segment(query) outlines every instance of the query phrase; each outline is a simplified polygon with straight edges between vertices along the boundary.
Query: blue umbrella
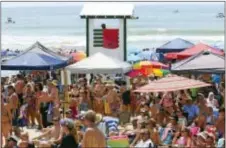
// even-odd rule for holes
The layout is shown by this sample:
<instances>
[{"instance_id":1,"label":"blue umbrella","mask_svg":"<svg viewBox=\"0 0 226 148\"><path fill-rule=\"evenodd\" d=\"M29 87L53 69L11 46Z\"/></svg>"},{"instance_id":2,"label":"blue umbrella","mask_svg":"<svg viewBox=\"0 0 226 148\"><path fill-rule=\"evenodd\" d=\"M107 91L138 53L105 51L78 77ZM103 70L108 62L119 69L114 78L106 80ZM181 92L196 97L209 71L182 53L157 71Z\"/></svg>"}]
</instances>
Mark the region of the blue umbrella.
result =
<instances>
[{"instance_id":1,"label":"blue umbrella","mask_svg":"<svg viewBox=\"0 0 226 148\"><path fill-rule=\"evenodd\" d=\"M139 54L141 51L142 50L134 47L129 48L131 47L129 47L127 50L128 55L133 54Z\"/></svg>"},{"instance_id":2,"label":"blue umbrella","mask_svg":"<svg viewBox=\"0 0 226 148\"><path fill-rule=\"evenodd\" d=\"M7 52L6 50L2 50L1 53L2 58L4 56L6 56Z\"/></svg>"},{"instance_id":3,"label":"blue umbrella","mask_svg":"<svg viewBox=\"0 0 226 148\"><path fill-rule=\"evenodd\" d=\"M7 51L5 56L17 56L19 54L12 51Z\"/></svg>"},{"instance_id":4,"label":"blue umbrella","mask_svg":"<svg viewBox=\"0 0 226 148\"><path fill-rule=\"evenodd\" d=\"M158 56L154 51L150 50L145 50L147 51L143 51L137 55L139 56L141 60L145 60L154 61L158 61Z\"/></svg>"},{"instance_id":5,"label":"blue umbrella","mask_svg":"<svg viewBox=\"0 0 226 148\"><path fill-rule=\"evenodd\" d=\"M131 54L127 57L127 61L131 62L135 62L141 60L141 58L137 55Z\"/></svg>"},{"instance_id":6,"label":"blue umbrella","mask_svg":"<svg viewBox=\"0 0 226 148\"><path fill-rule=\"evenodd\" d=\"M216 42L216 43L212 45L214 47L218 49L219 49L223 50L224 48L224 42Z\"/></svg>"}]
</instances>

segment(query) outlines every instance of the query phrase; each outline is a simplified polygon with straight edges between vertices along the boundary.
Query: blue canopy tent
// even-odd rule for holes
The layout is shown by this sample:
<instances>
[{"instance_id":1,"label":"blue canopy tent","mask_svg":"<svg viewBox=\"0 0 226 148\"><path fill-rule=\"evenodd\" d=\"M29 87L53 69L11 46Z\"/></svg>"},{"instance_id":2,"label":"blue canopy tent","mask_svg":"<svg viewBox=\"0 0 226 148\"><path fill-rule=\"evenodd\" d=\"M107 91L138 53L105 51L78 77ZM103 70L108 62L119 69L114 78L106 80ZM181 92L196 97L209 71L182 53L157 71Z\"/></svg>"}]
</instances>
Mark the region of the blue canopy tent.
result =
<instances>
[{"instance_id":1,"label":"blue canopy tent","mask_svg":"<svg viewBox=\"0 0 226 148\"><path fill-rule=\"evenodd\" d=\"M161 46L156 49L156 52L159 53L164 53L162 54L166 53L175 52L179 52L191 47L195 45L194 44L186 40L179 38L177 38L173 40L168 42Z\"/></svg>"},{"instance_id":2,"label":"blue canopy tent","mask_svg":"<svg viewBox=\"0 0 226 148\"><path fill-rule=\"evenodd\" d=\"M56 53L43 46L43 45L38 42L35 43L35 44L31 46L31 47L21 54L13 58L6 61L1 64L1 69L4 70L51 70L60 68L64 67L68 65L71 59L71 57L66 57L59 55Z\"/></svg>"}]
</instances>

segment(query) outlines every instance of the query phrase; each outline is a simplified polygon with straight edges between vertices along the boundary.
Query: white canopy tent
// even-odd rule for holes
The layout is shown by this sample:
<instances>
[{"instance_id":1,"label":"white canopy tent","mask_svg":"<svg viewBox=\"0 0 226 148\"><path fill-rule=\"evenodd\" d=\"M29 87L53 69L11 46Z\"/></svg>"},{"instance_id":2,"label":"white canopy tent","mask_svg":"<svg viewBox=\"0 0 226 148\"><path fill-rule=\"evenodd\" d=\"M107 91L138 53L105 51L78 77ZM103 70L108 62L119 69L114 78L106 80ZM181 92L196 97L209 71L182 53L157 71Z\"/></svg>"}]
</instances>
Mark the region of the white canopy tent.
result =
<instances>
[{"instance_id":1,"label":"white canopy tent","mask_svg":"<svg viewBox=\"0 0 226 148\"><path fill-rule=\"evenodd\" d=\"M97 53L77 63L67 66L66 69L72 73L76 73L93 74L114 74L125 73L131 70L132 68L132 66L131 65L127 63L111 57L109 57L102 53Z\"/></svg>"}]
</instances>

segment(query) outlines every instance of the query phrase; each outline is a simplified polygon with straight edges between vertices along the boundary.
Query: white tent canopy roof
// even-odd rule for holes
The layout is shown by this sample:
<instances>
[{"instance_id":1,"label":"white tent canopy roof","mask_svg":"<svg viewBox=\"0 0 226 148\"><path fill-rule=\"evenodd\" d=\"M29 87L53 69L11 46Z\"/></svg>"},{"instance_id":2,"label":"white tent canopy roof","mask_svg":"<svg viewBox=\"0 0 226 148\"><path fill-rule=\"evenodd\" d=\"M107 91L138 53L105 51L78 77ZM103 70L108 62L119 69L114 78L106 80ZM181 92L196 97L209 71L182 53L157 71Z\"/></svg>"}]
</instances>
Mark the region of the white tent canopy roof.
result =
<instances>
[{"instance_id":1,"label":"white tent canopy roof","mask_svg":"<svg viewBox=\"0 0 226 148\"><path fill-rule=\"evenodd\" d=\"M102 53L97 53L77 63L67 66L66 69L70 71L72 73L82 73L89 74L87 73L100 74L110 74L125 73L131 70L132 66L126 62L120 61L117 59L110 57L107 56Z\"/></svg>"},{"instance_id":2,"label":"white tent canopy roof","mask_svg":"<svg viewBox=\"0 0 226 148\"><path fill-rule=\"evenodd\" d=\"M99 4L85 4L80 14L80 16L133 16L134 9L134 5L132 4L113 3L101 3Z\"/></svg>"}]
</instances>

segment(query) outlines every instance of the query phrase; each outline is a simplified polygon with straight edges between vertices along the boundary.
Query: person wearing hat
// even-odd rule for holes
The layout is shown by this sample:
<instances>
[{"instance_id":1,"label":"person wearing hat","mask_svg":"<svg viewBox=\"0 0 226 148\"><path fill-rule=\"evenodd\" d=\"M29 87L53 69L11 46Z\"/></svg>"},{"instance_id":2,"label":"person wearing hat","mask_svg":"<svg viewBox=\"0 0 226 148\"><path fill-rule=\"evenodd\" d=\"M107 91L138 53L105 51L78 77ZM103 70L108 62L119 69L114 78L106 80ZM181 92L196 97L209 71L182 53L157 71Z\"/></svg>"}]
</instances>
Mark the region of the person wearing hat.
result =
<instances>
[{"instance_id":1,"label":"person wearing hat","mask_svg":"<svg viewBox=\"0 0 226 148\"><path fill-rule=\"evenodd\" d=\"M67 118L60 120L61 128L62 132L64 136L63 135L62 140L59 146L57 147L60 148L78 148L77 133L76 128L75 130L75 125L73 120Z\"/></svg>"},{"instance_id":2,"label":"person wearing hat","mask_svg":"<svg viewBox=\"0 0 226 148\"><path fill-rule=\"evenodd\" d=\"M85 133L83 138L81 147L83 148L90 147L88 148L94 147L105 148L106 146L106 140L104 134L97 128L95 123L96 121L96 113L94 111L90 110L85 114L84 118L84 122L87 129Z\"/></svg>"},{"instance_id":3,"label":"person wearing hat","mask_svg":"<svg viewBox=\"0 0 226 148\"><path fill-rule=\"evenodd\" d=\"M17 146L18 138L17 138L14 136L10 136L7 140L7 142L5 146L5 148L19 148Z\"/></svg>"},{"instance_id":4,"label":"person wearing hat","mask_svg":"<svg viewBox=\"0 0 226 148\"><path fill-rule=\"evenodd\" d=\"M103 120L103 118L102 114L97 113L96 115L96 119L95 123L96 123L98 129L103 132L103 133L106 137L107 134L106 131L107 133L106 128L106 124Z\"/></svg>"}]
</instances>

